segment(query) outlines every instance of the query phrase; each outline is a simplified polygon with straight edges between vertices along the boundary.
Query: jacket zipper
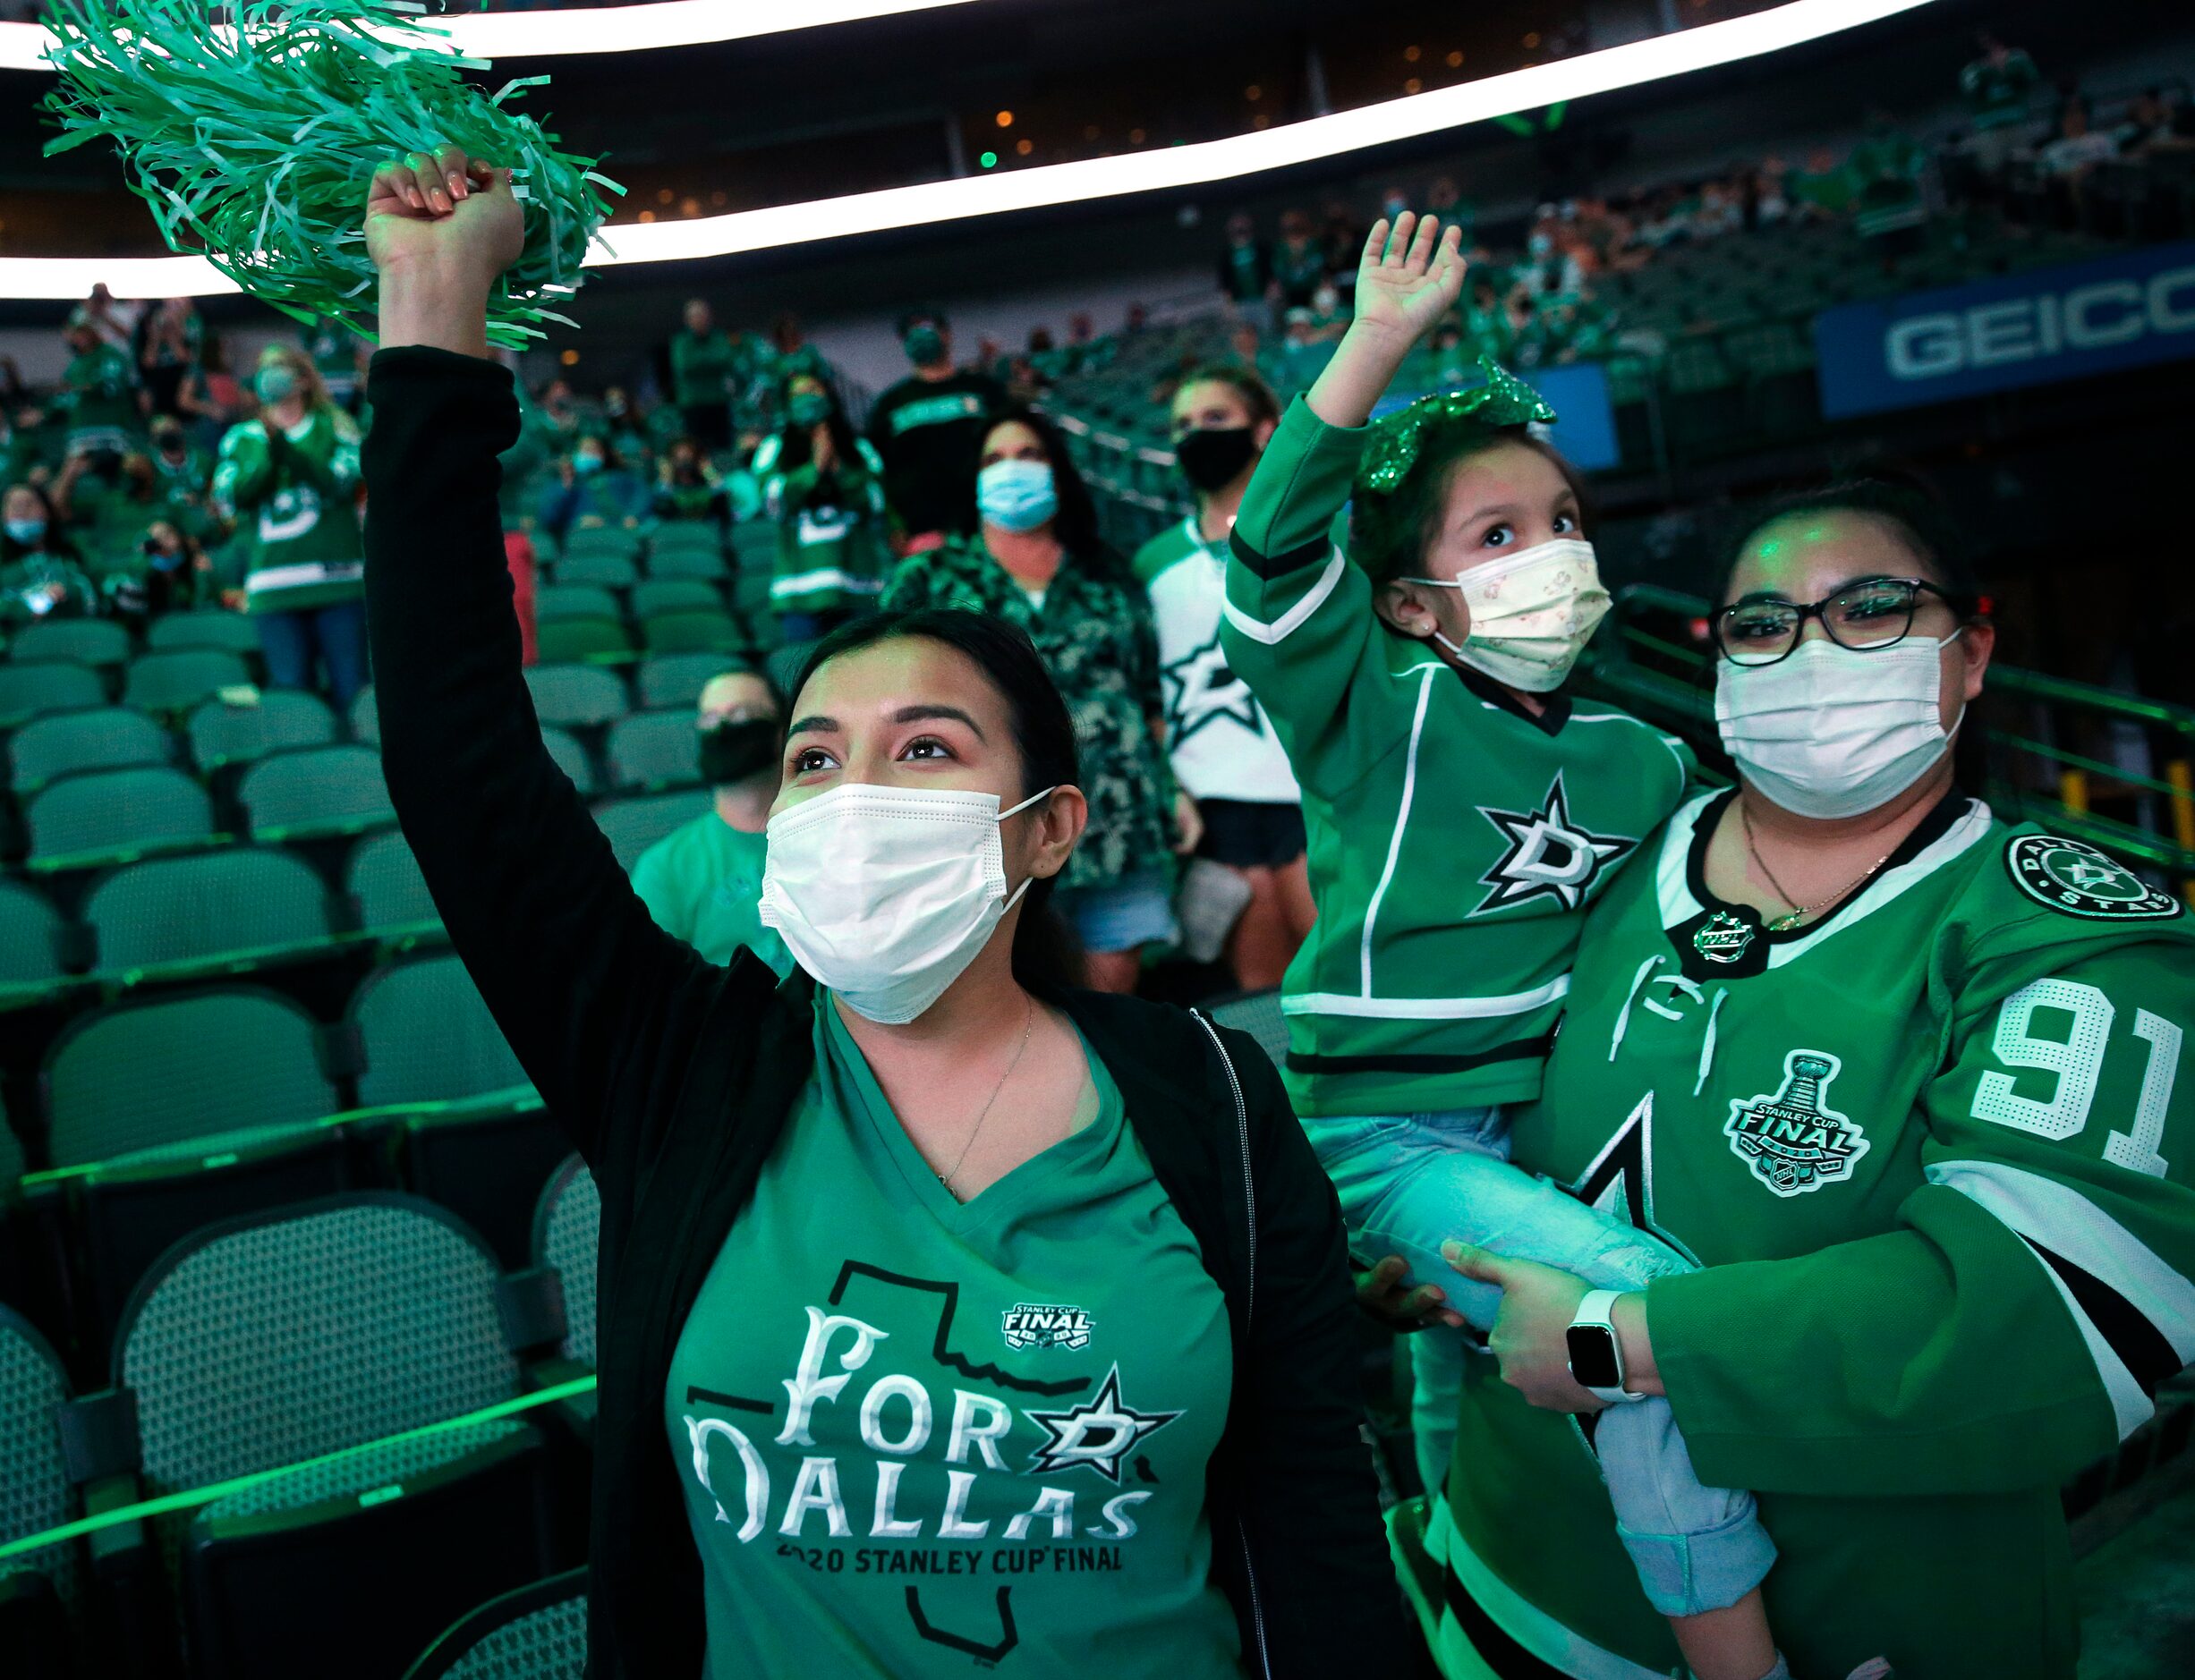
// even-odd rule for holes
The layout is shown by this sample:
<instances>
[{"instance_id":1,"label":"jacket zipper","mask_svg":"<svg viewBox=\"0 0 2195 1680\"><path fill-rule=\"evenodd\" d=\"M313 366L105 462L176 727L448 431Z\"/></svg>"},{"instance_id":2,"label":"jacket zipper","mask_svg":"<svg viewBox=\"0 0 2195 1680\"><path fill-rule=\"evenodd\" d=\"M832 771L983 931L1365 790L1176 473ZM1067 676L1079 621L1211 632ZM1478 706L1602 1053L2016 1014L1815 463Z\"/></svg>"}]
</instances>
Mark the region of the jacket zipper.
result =
<instances>
[{"instance_id":1,"label":"jacket zipper","mask_svg":"<svg viewBox=\"0 0 2195 1680\"><path fill-rule=\"evenodd\" d=\"M1225 1069L1236 1107L1247 1226L1247 1274L1245 1316L1246 1333L1254 1319L1257 1232L1246 1102L1238 1074L1214 1025L1200 1011L1191 1011L1212 1040ZM1256 1642L1259 1674L1271 1680L1272 1674L1264 1623L1246 1528L1238 1516L1237 1525L1251 1609L1252 1629Z\"/></svg>"}]
</instances>

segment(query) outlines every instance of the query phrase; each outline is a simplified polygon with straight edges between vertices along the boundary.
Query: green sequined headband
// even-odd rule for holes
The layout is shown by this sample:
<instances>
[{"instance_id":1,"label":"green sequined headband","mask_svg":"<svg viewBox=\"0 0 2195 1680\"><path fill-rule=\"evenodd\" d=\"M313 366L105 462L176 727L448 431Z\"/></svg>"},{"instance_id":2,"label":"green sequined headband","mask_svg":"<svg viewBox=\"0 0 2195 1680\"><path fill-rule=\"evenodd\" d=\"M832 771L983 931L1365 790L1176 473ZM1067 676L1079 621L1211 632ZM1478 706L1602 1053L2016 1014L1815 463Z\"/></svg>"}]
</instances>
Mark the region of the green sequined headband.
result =
<instances>
[{"instance_id":1,"label":"green sequined headband","mask_svg":"<svg viewBox=\"0 0 2195 1680\"><path fill-rule=\"evenodd\" d=\"M1553 423L1557 415L1536 391L1484 356L1477 364L1485 377L1482 385L1425 395L1400 411L1373 421L1354 482L1357 490L1388 496L1400 486L1417 462L1428 436L1451 425L1463 423L1489 429L1504 429L1534 422Z\"/></svg>"}]
</instances>

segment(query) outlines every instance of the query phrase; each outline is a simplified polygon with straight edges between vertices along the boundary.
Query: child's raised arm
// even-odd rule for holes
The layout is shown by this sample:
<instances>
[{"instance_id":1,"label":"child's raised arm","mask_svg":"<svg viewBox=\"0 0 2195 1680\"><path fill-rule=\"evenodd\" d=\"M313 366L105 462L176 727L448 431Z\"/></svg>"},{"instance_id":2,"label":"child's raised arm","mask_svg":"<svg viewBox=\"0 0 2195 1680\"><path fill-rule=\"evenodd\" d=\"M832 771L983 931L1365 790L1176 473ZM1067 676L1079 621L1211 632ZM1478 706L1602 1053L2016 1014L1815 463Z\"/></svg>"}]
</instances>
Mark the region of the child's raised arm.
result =
<instances>
[{"instance_id":1,"label":"child's raised arm","mask_svg":"<svg viewBox=\"0 0 2195 1680\"><path fill-rule=\"evenodd\" d=\"M1337 428L1364 426L1413 345L1458 301L1468 265L1460 253L1460 227L1451 225L1443 233L1437 217L1402 212L1391 226L1384 216L1373 224L1360 259L1353 319L1334 353L1305 398L1318 419Z\"/></svg>"}]
</instances>

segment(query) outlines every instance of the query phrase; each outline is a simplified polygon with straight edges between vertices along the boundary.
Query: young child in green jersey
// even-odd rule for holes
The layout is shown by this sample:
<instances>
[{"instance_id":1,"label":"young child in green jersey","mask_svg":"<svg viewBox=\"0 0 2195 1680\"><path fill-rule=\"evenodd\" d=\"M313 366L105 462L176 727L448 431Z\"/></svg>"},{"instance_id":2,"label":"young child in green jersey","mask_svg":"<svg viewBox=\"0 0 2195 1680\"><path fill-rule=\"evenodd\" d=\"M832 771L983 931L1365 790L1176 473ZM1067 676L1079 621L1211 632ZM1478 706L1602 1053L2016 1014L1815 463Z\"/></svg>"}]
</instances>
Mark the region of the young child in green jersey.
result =
<instances>
[{"instance_id":1,"label":"young child in green jersey","mask_svg":"<svg viewBox=\"0 0 2195 1680\"><path fill-rule=\"evenodd\" d=\"M1625 714L1574 701L1561 686L1608 603L1581 527L1580 495L1568 463L1526 428L1554 417L1533 391L1489 364L1485 386L1430 396L1367 426L1406 354L1456 302L1465 273L1456 233L1408 215L1373 226L1359 269L1353 323L1317 381L1285 414L1253 479L1231 539L1222 639L1229 662L1268 711L1302 786L1317 922L1283 984L1289 1086L1361 1254L1402 1256L1419 1282L1447 1277L1451 1325L1413 1338L1421 1465L1429 1484L1443 1476L1460 1378L1462 1323L1491 1328L1500 1291L1455 1277L1441 1253L1451 1240L1560 1266L1601 1291L1631 1289L1691 1264L1652 1236L1508 1164L1507 1106L1536 1095L1587 906L1686 792L1692 765L1680 744ZM1700 1680L1763 1680L1782 1673L1757 1590L1775 1555L1747 1492L1702 1488L1664 1400L1629 1401L1618 1371L1601 1379L1595 1444L1626 1547ZM1331 530L1345 502L1353 503L1347 552Z\"/></svg>"}]
</instances>

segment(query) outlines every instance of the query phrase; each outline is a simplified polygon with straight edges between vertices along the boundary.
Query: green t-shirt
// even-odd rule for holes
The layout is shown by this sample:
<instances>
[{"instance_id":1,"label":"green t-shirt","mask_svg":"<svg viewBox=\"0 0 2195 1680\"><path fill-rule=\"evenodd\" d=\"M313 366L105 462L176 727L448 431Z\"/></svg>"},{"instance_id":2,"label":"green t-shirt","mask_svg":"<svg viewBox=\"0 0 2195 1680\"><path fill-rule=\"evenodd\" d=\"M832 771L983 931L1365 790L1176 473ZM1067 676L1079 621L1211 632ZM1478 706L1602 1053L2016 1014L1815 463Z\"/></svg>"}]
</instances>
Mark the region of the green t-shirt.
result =
<instances>
[{"instance_id":1,"label":"green t-shirt","mask_svg":"<svg viewBox=\"0 0 2195 1680\"><path fill-rule=\"evenodd\" d=\"M730 384L739 362L738 350L727 332L714 328L703 335L682 329L671 341L670 352L675 404L681 408L730 401Z\"/></svg>"},{"instance_id":2,"label":"green t-shirt","mask_svg":"<svg viewBox=\"0 0 2195 1680\"><path fill-rule=\"evenodd\" d=\"M68 409L67 449L72 454L91 449L124 451L133 445L140 418L135 404L133 370L128 355L114 345L103 343L74 355L64 372L62 385Z\"/></svg>"},{"instance_id":3,"label":"green t-shirt","mask_svg":"<svg viewBox=\"0 0 2195 1680\"><path fill-rule=\"evenodd\" d=\"M782 978L792 970L791 957L777 930L760 923L757 913L767 848L765 835L737 831L711 810L680 827L642 853L631 875L632 885L659 925L689 945L711 963L728 964L741 946L753 950Z\"/></svg>"},{"instance_id":4,"label":"green t-shirt","mask_svg":"<svg viewBox=\"0 0 2195 1680\"><path fill-rule=\"evenodd\" d=\"M2028 53L2012 49L2000 64L1986 57L1970 63L1961 72L1961 87L1971 115L1971 126L1978 131L2003 126L2026 119L2028 93L2040 81L2039 74Z\"/></svg>"},{"instance_id":5,"label":"green t-shirt","mask_svg":"<svg viewBox=\"0 0 2195 1680\"><path fill-rule=\"evenodd\" d=\"M664 1396L665 1427L701 1558L709 1649L704 1677L811 1674L843 1680L960 1680L993 1665L1010 1674L1204 1680L1241 1674L1234 1613L1212 1577L1204 1475L1225 1425L1233 1375L1224 1299L1127 1125L1118 1090L1093 1056L1090 1122L963 1205L945 1190L898 1124L826 992L818 992L815 1074L707 1276L676 1344Z\"/></svg>"}]
</instances>

